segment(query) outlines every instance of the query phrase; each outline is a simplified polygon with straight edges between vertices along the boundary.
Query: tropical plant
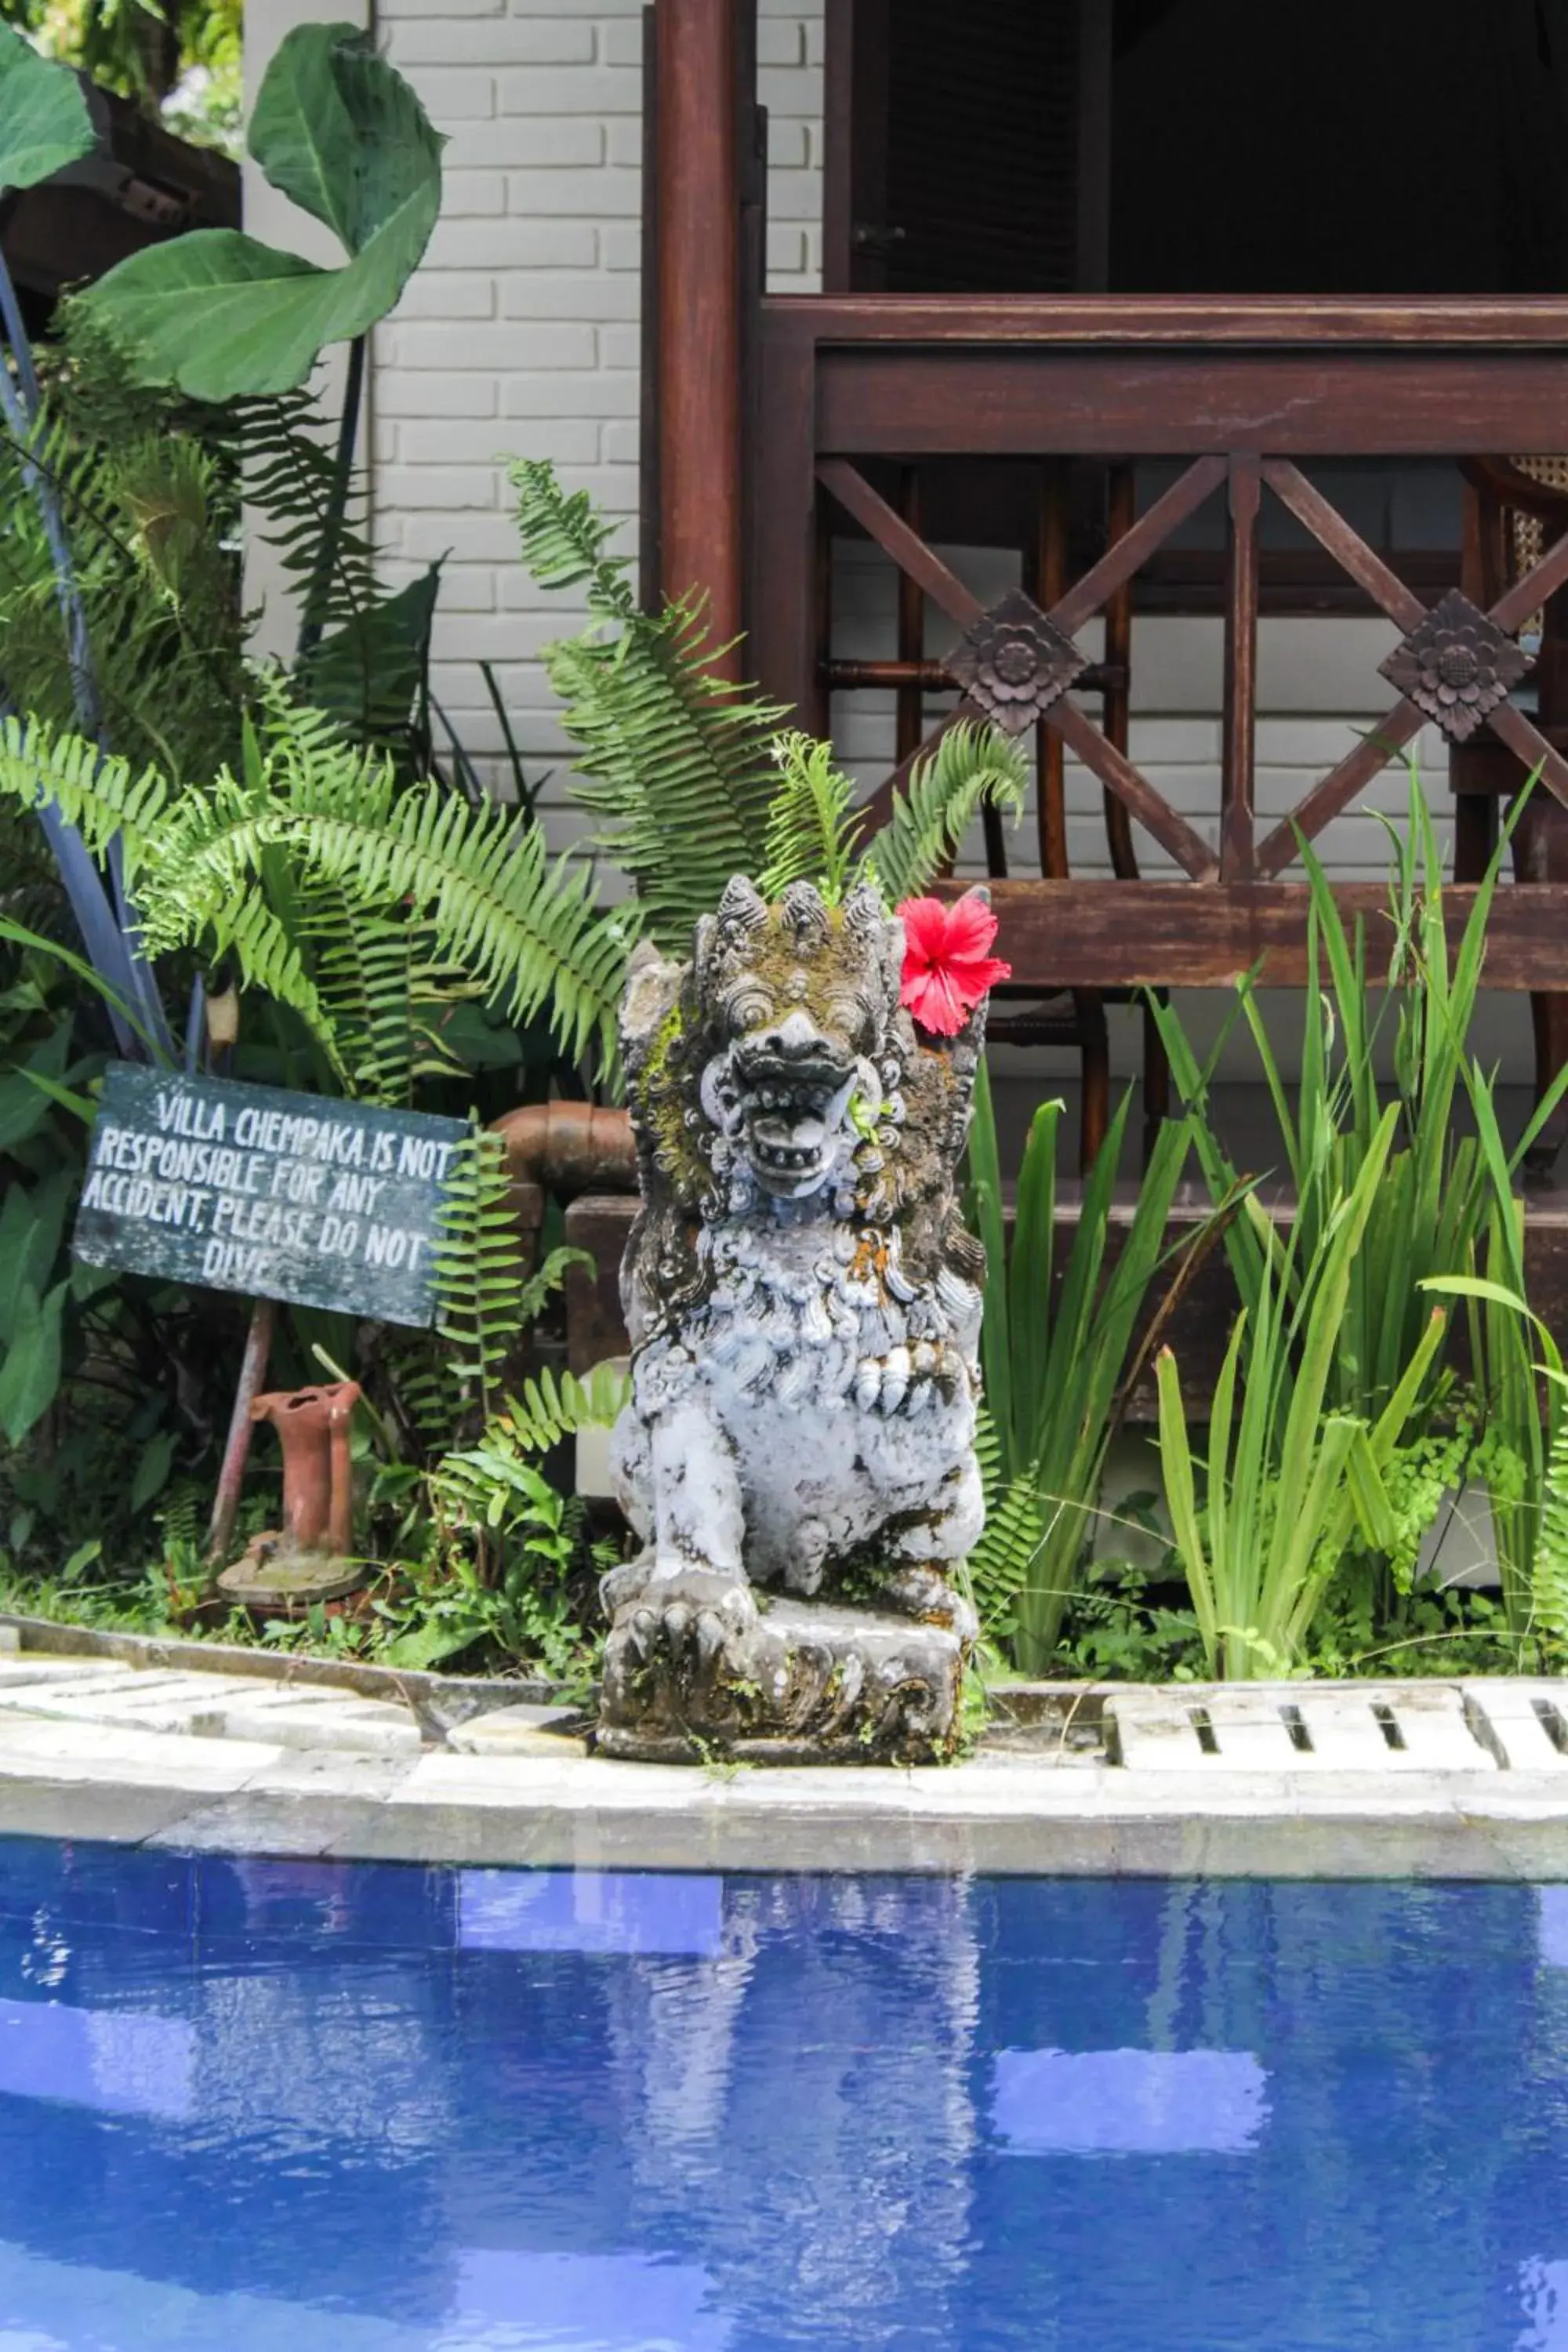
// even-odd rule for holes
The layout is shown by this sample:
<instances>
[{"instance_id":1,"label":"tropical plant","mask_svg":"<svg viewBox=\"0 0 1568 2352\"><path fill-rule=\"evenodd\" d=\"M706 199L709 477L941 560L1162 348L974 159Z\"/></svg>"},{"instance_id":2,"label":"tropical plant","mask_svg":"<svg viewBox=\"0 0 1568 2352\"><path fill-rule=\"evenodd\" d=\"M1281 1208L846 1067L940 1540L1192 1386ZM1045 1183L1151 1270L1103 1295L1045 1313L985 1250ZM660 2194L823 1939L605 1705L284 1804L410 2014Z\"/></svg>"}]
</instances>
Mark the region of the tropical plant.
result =
<instances>
[{"instance_id":1,"label":"tropical plant","mask_svg":"<svg viewBox=\"0 0 1568 2352\"><path fill-rule=\"evenodd\" d=\"M1253 1195L1245 1196L1241 1210L1258 1239L1257 1287L1237 1317L1208 1414L1206 1475L1200 1506L1193 1448L1175 1357L1167 1347L1157 1359L1160 1444L1167 1507L1211 1673L1239 1679L1286 1673L1300 1655L1314 1614L1347 1546L1357 1533L1374 1550L1391 1543L1394 1515L1384 1480L1442 1344L1447 1317L1434 1308L1391 1393L1357 1412L1333 1403L1334 1368L1343 1358L1358 1258L1365 1251L1398 1120L1397 1105L1382 1113L1352 1181L1314 1228L1298 1217L1282 1234Z\"/></svg>"},{"instance_id":2,"label":"tropical plant","mask_svg":"<svg viewBox=\"0 0 1568 2352\"><path fill-rule=\"evenodd\" d=\"M80 69L98 84L135 100L182 137L231 150L240 103L241 11L236 0L4 0L0 19L26 33L46 57Z\"/></svg>"},{"instance_id":3,"label":"tropical plant","mask_svg":"<svg viewBox=\"0 0 1568 2352\"><path fill-rule=\"evenodd\" d=\"M77 299L120 346L133 383L174 385L192 398L212 402L289 391L306 381L324 346L355 341L391 310L423 254L440 208L442 144L410 87L375 51L363 27L344 23L295 26L270 59L247 130L248 156L270 185L331 229L349 258L329 269L231 229L195 230L131 255Z\"/></svg>"},{"instance_id":4,"label":"tropical plant","mask_svg":"<svg viewBox=\"0 0 1568 2352\"><path fill-rule=\"evenodd\" d=\"M1237 1018L1250 1033L1275 1116L1300 1238L1289 1277L1294 1285L1317 1262L1328 1233L1376 1146L1384 1118L1378 1073L1379 1051L1391 1026L1396 1119L1381 1185L1370 1206L1365 1246L1351 1267L1346 1312L1338 1323L1327 1392L1331 1409L1353 1412L1391 1398L1424 1334L1423 1279L1470 1265L1492 1210L1495 1173L1476 1139L1456 1132L1455 1108L1478 1077L1468 1041L1484 970L1485 935L1503 850L1500 845L1477 893L1457 951L1451 957L1446 927L1441 851L1417 775L1411 770L1407 829L1395 838L1389 888L1387 958L1373 969L1362 919L1348 929L1324 873L1308 844L1301 846L1310 890L1300 1074L1293 1102L1270 1042L1256 976L1238 982L1231 1017L1206 1065L1200 1067L1174 1007L1155 998L1151 1003L1182 1098L1195 1118L1194 1144L1212 1194L1217 1201L1234 1191L1240 1174L1207 1115L1213 1074ZM1230 1223L1226 1244L1242 1302L1257 1326L1265 1280L1277 1279L1282 1264L1272 1223L1252 1215ZM1530 1138L1506 1160L1511 1174Z\"/></svg>"},{"instance_id":5,"label":"tropical plant","mask_svg":"<svg viewBox=\"0 0 1568 2352\"><path fill-rule=\"evenodd\" d=\"M462 996L500 1000L516 1021L543 1013L573 1058L596 1046L605 1061L613 1054L615 1005L633 924L624 911L598 912L586 869L549 862L541 829L500 804L472 808L433 783L402 792L387 758L350 747L326 720L268 689L258 727L247 723L242 770L178 792L155 768L134 772L78 736L12 719L0 722L0 793L57 810L100 859L116 853L139 905L143 940L154 956L195 948L209 966L231 958L244 982L297 1016L315 1054L318 1080L373 1100L407 1101L417 1076L453 1066L438 1034L442 1011Z\"/></svg>"},{"instance_id":6,"label":"tropical plant","mask_svg":"<svg viewBox=\"0 0 1568 2352\"><path fill-rule=\"evenodd\" d=\"M710 644L701 599L684 596L652 615L639 610L628 578L629 560L608 551L615 530L584 492L565 493L550 464L523 460L511 467L524 559L542 587L582 592L593 620L587 631L545 647L543 659L580 756L573 796L605 824L599 843L634 884L647 934L667 952L687 952L697 920L714 907L730 877L742 873L773 893L801 876L819 879L836 898L853 877L874 882L889 905L922 890L951 858L970 819L984 801L1018 810L1026 786L1019 748L992 727L951 729L894 800L886 823L871 838L828 745L782 727L786 712L732 684L715 665L728 649Z\"/></svg>"},{"instance_id":7,"label":"tropical plant","mask_svg":"<svg viewBox=\"0 0 1568 2352\"><path fill-rule=\"evenodd\" d=\"M1190 1122L1167 1123L1156 1140L1121 1246L1113 1248L1114 1190L1121 1162L1131 1097L1122 1098L1089 1175L1059 1282L1056 1264L1058 1102L1044 1104L1034 1114L1020 1171L1011 1245L1006 1235L994 1110L984 1067L978 1073L968 1160L970 1216L987 1251L981 1351L984 1397L978 1447L987 1494L986 1528L968 1567L984 1624L1027 1673L1044 1669L1056 1649L1065 1611L1079 1585L1110 1447L1129 1391L1148 1354L1148 1342L1134 1356L1131 1344L1157 1273L1171 1270L1168 1304L1213 1234L1206 1222L1173 1250L1165 1247L1166 1226L1191 1140Z\"/></svg>"}]
</instances>

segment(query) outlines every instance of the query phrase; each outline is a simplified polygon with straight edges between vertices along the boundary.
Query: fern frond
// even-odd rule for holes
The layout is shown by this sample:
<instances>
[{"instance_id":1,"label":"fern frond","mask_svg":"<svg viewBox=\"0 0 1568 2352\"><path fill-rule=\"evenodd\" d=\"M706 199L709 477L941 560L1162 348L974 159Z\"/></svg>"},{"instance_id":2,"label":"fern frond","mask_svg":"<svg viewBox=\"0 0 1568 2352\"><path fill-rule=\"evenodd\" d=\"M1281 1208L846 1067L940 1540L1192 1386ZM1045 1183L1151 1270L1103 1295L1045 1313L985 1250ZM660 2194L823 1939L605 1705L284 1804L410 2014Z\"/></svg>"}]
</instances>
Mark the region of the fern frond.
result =
<instances>
[{"instance_id":1,"label":"fern frond","mask_svg":"<svg viewBox=\"0 0 1568 2352\"><path fill-rule=\"evenodd\" d=\"M616 1017L626 960L637 926L630 910L600 911L590 868L565 856L551 865L542 830L498 803L472 808L433 783L390 800L391 771L383 778L387 798L358 789L367 779L345 773L338 789L298 811L291 845L305 871L373 905L405 904L413 918L426 924L439 956L468 973L484 997L500 996L520 1025L543 1013L563 1051L574 1061L596 1045L603 1067L612 1065L616 1048Z\"/></svg>"},{"instance_id":2,"label":"fern frond","mask_svg":"<svg viewBox=\"0 0 1568 2352\"><path fill-rule=\"evenodd\" d=\"M605 822L599 840L633 885L657 943L674 952L687 950L696 920L711 908L733 874L761 875L767 861L768 818L778 777L772 743L786 712L719 675L702 600L689 594L651 616L636 609L624 560L605 553L611 531L584 493L564 494L549 465L522 462L512 468L525 561L542 586L582 589L598 626L544 648L546 669L564 706L563 724L581 752L573 796Z\"/></svg>"},{"instance_id":3,"label":"fern frond","mask_svg":"<svg viewBox=\"0 0 1568 2352\"><path fill-rule=\"evenodd\" d=\"M780 772L768 821L766 866L760 885L764 897L774 898L796 879L817 883L827 904L839 904L864 821L851 806L853 785L835 763L832 745L792 730L776 738L775 756Z\"/></svg>"},{"instance_id":4,"label":"fern frond","mask_svg":"<svg viewBox=\"0 0 1568 2352\"><path fill-rule=\"evenodd\" d=\"M314 979L332 1032L348 1093L357 1100L412 1108L417 1079L459 1076L463 1065L444 1046L437 1024L442 1010L483 992L454 969L432 958L426 935L402 915L366 911L336 885L307 881L300 896L299 934L310 949Z\"/></svg>"},{"instance_id":5,"label":"fern frond","mask_svg":"<svg viewBox=\"0 0 1568 2352\"><path fill-rule=\"evenodd\" d=\"M483 1527L500 1527L515 1503L539 1499L541 1476L530 1457L546 1452L565 1438L613 1424L629 1395L629 1380L606 1362L596 1366L584 1381L566 1372L555 1377L547 1370L525 1384L523 1398L510 1397L471 1447L447 1454L432 1476L433 1493L450 1518Z\"/></svg>"},{"instance_id":6,"label":"fern frond","mask_svg":"<svg viewBox=\"0 0 1568 2352\"><path fill-rule=\"evenodd\" d=\"M985 1524L981 1538L966 1562L973 1592L985 1634L1001 1642L1015 1630L1017 1598L1027 1589L1048 1531L1046 1511L1031 1474L1009 1480L1004 1472L1000 1437L989 1411L982 1404L976 1417L975 1451L985 1496Z\"/></svg>"},{"instance_id":7,"label":"fern frond","mask_svg":"<svg viewBox=\"0 0 1568 2352\"><path fill-rule=\"evenodd\" d=\"M510 1394L491 1426L511 1446L527 1453L544 1453L565 1437L577 1435L586 1429L610 1427L619 1416L631 1391L628 1376L609 1361L595 1365L584 1380L565 1372L556 1375L547 1368L523 1382L521 1395Z\"/></svg>"},{"instance_id":8,"label":"fern frond","mask_svg":"<svg viewBox=\"0 0 1568 2352\"><path fill-rule=\"evenodd\" d=\"M543 1013L563 1050L574 1061L596 1045L602 1068L614 1066L616 1013L626 956L637 929L635 909L600 910L587 863L565 857L551 864L542 829L524 813L495 802L472 806L433 782L405 791L389 759L347 746L330 720L295 704L275 680L267 686L261 719L270 792L287 806L289 856L311 887L334 885L355 905L425 927L433 955L486 1000L499 996L520 1024Z\"/></svg>"},{"instance_id":9,"label":"fern frond","mask_svg":"<svg viewBox=\"0 0 1568 2352\"><path fill-rule=\"evenodd\" d=\"M47 801L79 831L92 855L101 861L115 839L121 844L128 888L156 857L156 845L172 800L166 779L153 766L135 772L127 760L103 753L96 743L69 730L13 714L0 720L0 790L30 809Z\"/></svg>"},{"instance_id":10,"label":"fern frond","mask_svg":"<svg viewBox=\"0 0 1568 2352\"><path fill-rule=\"evenodd\" d=\"M550 462L522 459L509 467L509 476L518 494L518 521L524 562L539 584L553 591L588 584L588 607L603 617L631 620L637 607L629 582L630 559L605 552L619 526L602 518L588 492L565 493Z\"/></svg>"},{"instance_id":11,"label":"fern frond","mask_svg":"<svg viewBox=\"0 0 1568 2352\"><path fill-rule=\"evenodd\" d=\"M987 802L1020 814L1028 784L1022 746L993 727L963 722L944 733L928 759L918 763L911 775L908 793L895 793L889 820L865 850L861 865L891 907L922 894L954 855L973 815Z\"/></svg>"},{"instance_id":12,"label":"fern frond","mask_svg":"<svg viewBox=\"0 0 1568 2352\"><path fill-rule=\"evenodd\" d=\"M442 1236L437 1249L437 1330L455 1350L451 1370L468 1400L489 1423L500 1400L495 1384L511 1352L573 1264L592 1262L578 1249L554 1248L531 1276L526 1270L503 1141L493 1129L471 1126L447 1181L442 1216Z\"/></svg>"},{"instance_id":13,"label":"fern frond","mask_svg":"<svg viewBox=\"0 0 1568 2352\"><path fill-rule=\"evenodd\" d=\"M654 939L669 952L688 950L696 920L713 907L733 874L760 875L767 861L767 822L778 777L772 745L784 709L752 698L713 670L701 604L692 601L668 605L658 617L634 614L613 643L584 635L545 647L542 659L564 706L563 727L581 751L573 797L607 823L598 840L633 883Z\"/></svg>"}]
</instances>

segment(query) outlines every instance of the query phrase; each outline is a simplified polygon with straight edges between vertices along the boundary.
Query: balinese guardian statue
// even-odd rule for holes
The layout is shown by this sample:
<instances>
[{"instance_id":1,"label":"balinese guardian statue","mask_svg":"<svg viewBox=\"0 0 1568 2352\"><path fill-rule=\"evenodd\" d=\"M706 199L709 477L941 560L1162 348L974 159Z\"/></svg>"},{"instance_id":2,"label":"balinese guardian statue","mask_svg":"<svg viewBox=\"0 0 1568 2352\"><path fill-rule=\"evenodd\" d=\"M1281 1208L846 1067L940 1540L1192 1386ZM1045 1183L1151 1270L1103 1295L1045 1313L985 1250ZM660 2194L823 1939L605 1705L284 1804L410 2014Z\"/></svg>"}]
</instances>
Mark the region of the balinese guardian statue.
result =
<instances>
[{"instance_id":1,"label":"balinese guardian statue","mask_svg":"<svg viewBox=\"0 0 1568 2352\"><path fill-rule=\"evenodd\" d=\"M605 1579L608 1636L599 1745L612 1755L929 1759L952 1753L974 1618L951 1574L979 1538L984 1510L973 1447L983 1251L963 1225L954 1196L990 980L1006 970L983 958L995 925L980 893L951 908L916 901L910 921L959 934L950 967L929 956L864 885L833 906L810 883L794 882L773 906L740 877L698 929L689 963L639 950L629 977L620 1029L644 1202L623 1263L622 1291L634 1352L632 1396L616 1433L616 1486L643 1552Z\"/></svg>"}]
</instances>

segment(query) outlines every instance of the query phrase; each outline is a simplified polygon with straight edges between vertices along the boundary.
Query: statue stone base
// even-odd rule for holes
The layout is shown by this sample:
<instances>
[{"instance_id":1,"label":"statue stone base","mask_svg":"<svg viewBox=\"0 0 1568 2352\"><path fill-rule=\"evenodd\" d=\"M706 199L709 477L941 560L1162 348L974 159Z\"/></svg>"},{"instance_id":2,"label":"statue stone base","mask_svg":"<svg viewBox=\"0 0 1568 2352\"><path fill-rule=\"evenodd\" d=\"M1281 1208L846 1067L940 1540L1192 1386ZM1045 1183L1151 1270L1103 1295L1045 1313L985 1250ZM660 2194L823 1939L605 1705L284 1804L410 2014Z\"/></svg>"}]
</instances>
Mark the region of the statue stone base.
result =
<instances>
[{"instance_id":1,"label":"statue stone base","mask_svg":"<svg viewBox=\"0 0 1568 2352\"><path fill-rule=\"evenodd\" d=\"M699 1763L719 1758L754 1764L929 1763L949 1760L957 1748L966 1640L959 1630L900 1615L783 1595L763 1604L719 1650L639 1634L635 1611L619 1618L606 1649L596 1752L619 1759Z\"/></svg>"}]
</instances>

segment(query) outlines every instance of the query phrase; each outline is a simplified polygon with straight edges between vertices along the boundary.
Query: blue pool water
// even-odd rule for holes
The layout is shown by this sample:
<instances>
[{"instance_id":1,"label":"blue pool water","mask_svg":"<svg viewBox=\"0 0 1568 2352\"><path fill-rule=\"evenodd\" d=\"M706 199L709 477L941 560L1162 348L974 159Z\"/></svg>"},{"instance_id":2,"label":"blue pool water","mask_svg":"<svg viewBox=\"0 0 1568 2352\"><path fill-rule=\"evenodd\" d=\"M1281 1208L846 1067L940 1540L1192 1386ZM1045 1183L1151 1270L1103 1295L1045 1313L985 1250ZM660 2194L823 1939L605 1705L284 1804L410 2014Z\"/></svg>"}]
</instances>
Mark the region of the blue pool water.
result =
<instances>
[{"instance_id":1,"label":"blue pool water","mask_svg":"<svg viewBox=\"0 0 1568 2352\"><path fill-rule=\"evenodd\" d=\"M1568 2352L1568 1888L511 1874L220 1861L0 1840L0 2352L775 2352L791 2346L898 2352Z\"/></svg>"}]
</instances>

